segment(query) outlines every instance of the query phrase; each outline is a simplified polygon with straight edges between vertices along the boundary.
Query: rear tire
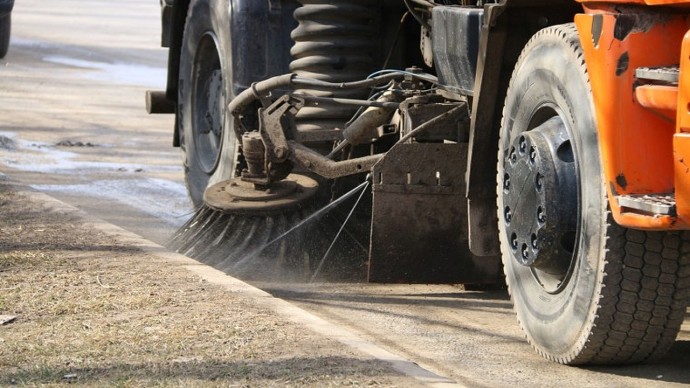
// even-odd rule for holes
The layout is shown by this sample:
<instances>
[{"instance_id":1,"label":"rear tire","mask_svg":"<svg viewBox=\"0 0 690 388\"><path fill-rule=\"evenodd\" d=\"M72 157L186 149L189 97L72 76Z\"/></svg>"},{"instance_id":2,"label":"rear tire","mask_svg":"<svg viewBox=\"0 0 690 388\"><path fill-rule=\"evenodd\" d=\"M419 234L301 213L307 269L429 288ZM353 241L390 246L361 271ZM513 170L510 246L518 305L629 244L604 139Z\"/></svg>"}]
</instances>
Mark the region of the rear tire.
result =
<instances>
[{"instance_id":1,"label":"rear tire","mask_svg":"<svg viewBox=\"0 0 690 388\"><path fill-rule=\"evenodd\" d=\"M501 247L506 278L519 323L533 347L546 358L564 364L614 364L639 362L661 357L673 343L684 317L690 285L689 232L647 232L625 229L615 224L608 210L591 90L577 31L572 24L548 27L537 33L526 46L515 68L507 95L499 143L498 180L498 212Z\"/></svg>"},{"instance_id":2,"label":"rear tire","mask_svg":"<svg viewBox=\"0 0 690 388\"><path fill-rule=\"evenodd\" d=\"M7 14L7 15L0 17L0 59L5 57L8 51L9 47L11 31L11 14Z\"/></svg>"},{"instance_id":3,"label":"rear tire","mask_svg":"<svg viewBox=\"0 0 690 388\"><path fill-rule=\"evenodd\" d=\"M180 60L180 69L177 118L180 143L184 156L185 178L189 194L194 204L199 207L203 202L203 195L208 183L233 178L236 154L236 139L232 129L231 115L227 111L227 104L233 97L232 85L230 27L228 0L192 0L186 22Z\"/></svg>"}]
</instances>

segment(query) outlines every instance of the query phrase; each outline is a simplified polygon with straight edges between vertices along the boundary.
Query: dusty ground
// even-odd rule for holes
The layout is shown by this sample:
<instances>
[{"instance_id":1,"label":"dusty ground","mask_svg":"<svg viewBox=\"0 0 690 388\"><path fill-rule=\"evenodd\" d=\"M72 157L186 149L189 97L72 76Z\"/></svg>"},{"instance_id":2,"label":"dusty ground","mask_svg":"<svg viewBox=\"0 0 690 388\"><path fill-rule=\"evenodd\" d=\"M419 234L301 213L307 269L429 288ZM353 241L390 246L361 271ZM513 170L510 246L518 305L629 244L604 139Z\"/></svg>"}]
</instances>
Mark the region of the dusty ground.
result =
<instances>
[{"instance_id":1,"label":"dusty ground","mask_svg":"<svg viewBox=\"0 0 690 388\"><path fill-rule=\"evenodd\" d=\"M416 381L399 375L383 363L352 352L337 342L315 334L251 303L248 299L204 282L190 272L161 263L161 259L128 247L99 232L85 229L78 218L47 212L17 192L5 181L0 180L0 315L17 316L15 321L0 326L0 385L55 386L70 384L93 386L359 386L367 385L416 386Z\"/></svg>"}]
</instances>

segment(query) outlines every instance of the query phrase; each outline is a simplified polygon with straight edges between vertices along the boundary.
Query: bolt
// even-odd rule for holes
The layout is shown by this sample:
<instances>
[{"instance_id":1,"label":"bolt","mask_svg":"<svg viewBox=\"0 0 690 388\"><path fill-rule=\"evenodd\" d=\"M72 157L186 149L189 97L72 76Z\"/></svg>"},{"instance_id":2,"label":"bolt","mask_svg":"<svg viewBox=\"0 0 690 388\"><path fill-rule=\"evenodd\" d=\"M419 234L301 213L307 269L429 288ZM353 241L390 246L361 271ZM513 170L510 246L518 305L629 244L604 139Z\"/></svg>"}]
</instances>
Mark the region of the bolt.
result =
<instances>
[{"instance_id":1,"label":"bolt","mask_svg":"<svg viewBox=\"0 0 690 388\"><path fill-rule=\"evenodd\" d=\"M518 243L517 236L514 232L511 236L511 246L515 251L518 247Z\"/></svg>"},{"instance_id":2,"label":"bolt","mask_svg":"<svg viewBox=\"0 0 690 388\"><path fill-rule=\"evenodd\" d=\"M286 157L287 155L287 149L284 147L277 147L274 151L275 155L278 159L282 159Z\"/></svg>"},{"instance_id":3,"label":"bolt","mask_svg":"<svg viewBox=\"0 0 690 388\"><path fill-rule=\"evenodd\" d=\"M529 158L531 163L535 163L537 155L536 150L536 149L533 145L530 149L530 153Z\"/></svg>"},{"instance_id":4,"label":"bolt","mask_svg":"<svg viewBox=\"0 0 690 388\"><path fill-rule=\"evenodd\" d=\"M519 147L520 153L524 154L526 150L527 145L526 143L526 139L523 137L521 137L519 141Z\"/></svg>"},{"instance_id":5,"label":"bolt","mask_svg":"<svg viewBox=\"0 0 690 388\"><path fill-rule=\"evenodd\" d=\"M517 156L516 151L514 147L512 147L510 153L509 158L512 163L515 163L517 160Z\"/></svg>"},{"instance_id":6,"label":"bolt","mask_svg":"<svg viewBox=\"0 0 690 388\"><path fill-rule=\"evenodd\" d=\"M537 218L540 223L545 223L546 219L545 213L542 207L540 205L537 210Z\"/></svg>"}]
</instances>

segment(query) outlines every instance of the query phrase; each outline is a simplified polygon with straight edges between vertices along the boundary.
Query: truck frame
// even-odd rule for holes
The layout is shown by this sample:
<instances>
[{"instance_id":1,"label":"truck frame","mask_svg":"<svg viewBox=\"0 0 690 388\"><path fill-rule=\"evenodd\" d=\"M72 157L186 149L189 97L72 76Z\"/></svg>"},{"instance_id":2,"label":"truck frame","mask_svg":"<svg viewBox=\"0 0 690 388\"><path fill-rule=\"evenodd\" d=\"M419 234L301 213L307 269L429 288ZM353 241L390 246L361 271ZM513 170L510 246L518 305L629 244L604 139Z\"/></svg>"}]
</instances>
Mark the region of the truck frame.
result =
<instances>
[{"instance_id":1,"label":"truck frame","mask_svg":"<svg viewBox=\"0 0 690 388\"><path fill-rule=\"evenodd\" d=\"M367 221L368 279L377 282L450 282L476 284L506 282L521 327L538 354L562 364L614 364L642 362L662 357L674 342L686 313L690 289L690 62L690 2L679 0L502 0L471 3L465 0L162 0L162 45L169 48L167 90L146 93L149 113L175 113L173 144L183 148L187 187L194 203L205 209L189 224L191 229L204 228L206 218L234 220L268 214L276 220L304 210L307 202L325 204L333 192L349 190L365 177L371 184L371 200L363 215ZM223 254L220 241L232 241L215 227L205 232L205 250L184 249L202 255ZM304 248L294 238L290 244L294 254Z\"/></svg>"}]
</instances>

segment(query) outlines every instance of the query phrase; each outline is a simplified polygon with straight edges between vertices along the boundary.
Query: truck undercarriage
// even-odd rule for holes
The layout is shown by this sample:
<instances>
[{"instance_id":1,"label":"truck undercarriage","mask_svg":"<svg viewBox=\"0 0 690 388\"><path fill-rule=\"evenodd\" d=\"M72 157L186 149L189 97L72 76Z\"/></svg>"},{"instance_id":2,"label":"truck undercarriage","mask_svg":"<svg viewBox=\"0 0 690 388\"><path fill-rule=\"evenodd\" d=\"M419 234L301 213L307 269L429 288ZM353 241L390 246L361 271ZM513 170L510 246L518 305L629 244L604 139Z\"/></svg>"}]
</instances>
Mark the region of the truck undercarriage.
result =
<instances>
[{"instance_id":1,"label":"truck undercarriage","mask_svg":"<svg viewBox=\"0 0 690 388\"><path fill-rule=\"evenodd\" d=\"M685 136L676 132L671 103L657 102L679 86L655 76L677 63L688 19L682 10L637 5L584 6L571 1L542 2L509 0L470 6L460 1L395 0L283 1L167 0L163 1L163 45L171 48L167 91L147 94L150 113L176 113L175 144L184 150L186 178L190 196L201 209L180 233L179 250L193 256L212 257L230 270L257 258L256 251L270 245L271 264L283 271L298 268L312 275L322 264L308 255L310 246L321 245L319 231L307 230L283 238L317 209L356 193L367 203L339 220L351 230L351 241L368 251L366 269L369 281L484 284L501 283L503 271L521 325L536 350L549 359L566 364L638 362L658 358L672 345L685 313L690 285L690 258L686 228L683 200L672 194L686 187L672 156L683 151ZM612 123L610 110L602 111L603 104L623 98L634 86L639 88L637 101L615 105L657 129L624 128L638 136L633 146L624 142L623 130ZM642 51L656 40L673 43L662 55L643 57ZM603 44L622 44L618 57L599 49ZM618 143L639 153L631 156L615 147Z\"/></svg>"}]
</instances>

